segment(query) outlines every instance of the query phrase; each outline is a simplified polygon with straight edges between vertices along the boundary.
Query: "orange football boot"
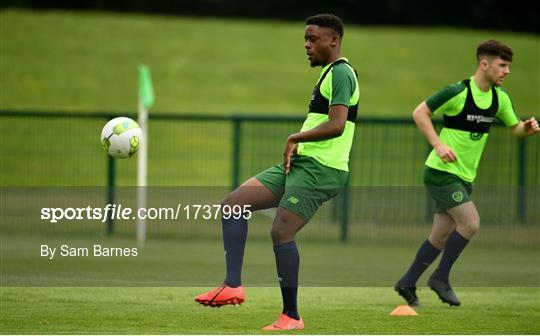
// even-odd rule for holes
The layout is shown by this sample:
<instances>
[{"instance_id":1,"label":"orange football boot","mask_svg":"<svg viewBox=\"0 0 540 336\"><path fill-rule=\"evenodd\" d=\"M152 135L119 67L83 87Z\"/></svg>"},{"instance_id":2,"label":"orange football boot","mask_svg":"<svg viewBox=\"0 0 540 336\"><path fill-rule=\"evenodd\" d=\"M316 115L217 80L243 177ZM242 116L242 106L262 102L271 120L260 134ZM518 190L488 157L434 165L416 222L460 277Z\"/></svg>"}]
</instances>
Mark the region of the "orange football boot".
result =
<instances>
[{"instance_id":1,"label":"orange football boot","mask_svg":"<svg viewBox=\"0 0 540 336\"><path fill-rule=\"evenodd\" d=\"M213 290L195 297L195 301L205 306L220 307L226 305L231 305L242 304L245 299L245 295L244 290L242 286L236 287L237 288L230 287L222 283L220 286Z\"/></svg>"},{"instance_id":2,"label":"orange football boot","mask_svg":"<svg viewBox=\"0 0 540 336\"><path fill-rule=\"evenodd\" d=\"M298 320L296 320L292 318L285 314L281 313L279 319L272 324L267 326L262 329L265 330L269 331L274 330L300 330L304 329L304 323L302 319Z\"/></svg>"}]
</instances>

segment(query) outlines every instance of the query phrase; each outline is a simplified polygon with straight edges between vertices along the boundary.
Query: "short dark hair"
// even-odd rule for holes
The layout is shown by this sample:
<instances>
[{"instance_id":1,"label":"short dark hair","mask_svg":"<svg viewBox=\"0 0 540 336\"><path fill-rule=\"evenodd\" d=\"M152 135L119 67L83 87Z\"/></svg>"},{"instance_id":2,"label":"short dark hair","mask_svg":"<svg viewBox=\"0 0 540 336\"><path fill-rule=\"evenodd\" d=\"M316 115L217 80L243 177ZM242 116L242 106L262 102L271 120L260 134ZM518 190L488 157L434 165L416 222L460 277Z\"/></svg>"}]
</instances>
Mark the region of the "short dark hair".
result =
<instances>
[{"instance_id":1,"label":"short dark hair","mask_svg":"<svg viewBox=\"0 0 540 336\"><path fill-rule=\"evenodd\" d=\"M335 15L331 14L319 14L310 17L306 19L306 25L316 25L322 27L331 28L342 38L344 34L343 23L341 19Z\"/></svg>"},{"instance_id":2,"label":"short dark hair","mask_svg":"<svg viewBox=\"0 0 540 336\"><path fill-rule=\"evenodd\" d=\"M478 45L476 55L478 61L480 61L481 56L492 56L499 57L504 60L510 62L512 61L513 53L512 49L508 46L496 40L489 40L483 42Z\"/></svg>"}]
</instances>

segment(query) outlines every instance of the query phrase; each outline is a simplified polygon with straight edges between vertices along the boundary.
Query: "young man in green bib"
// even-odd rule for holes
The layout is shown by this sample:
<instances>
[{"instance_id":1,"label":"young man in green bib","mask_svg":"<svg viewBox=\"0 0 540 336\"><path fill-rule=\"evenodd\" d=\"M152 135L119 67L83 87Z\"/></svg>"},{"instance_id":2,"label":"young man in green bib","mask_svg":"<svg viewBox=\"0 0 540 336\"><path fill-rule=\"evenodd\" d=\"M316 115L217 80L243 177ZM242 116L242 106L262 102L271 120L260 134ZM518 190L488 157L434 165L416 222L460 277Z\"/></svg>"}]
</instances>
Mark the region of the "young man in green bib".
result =
<instances>
[{"instance_id":1,"label":"young man in green bib","mask_svg":"<svg viewBox=\"0 0 540 336\"><path fill-rule=\"evenodd\" d=\"M278 276L283 302L283 309L277 320L263 330L281 330L304 329L304 323L300 317L297 306L298 275L300 259L294 236L308 222L323 203L335 196L346 183L348 176L348 161L354 133L359 97L359 91L355 71L341 55L341 44L343 36L343 25L338 17L327 13L307 18L304 38L306 53L312 67L322 66L321 73L312 93L306 119L300 131L287 137L283 157L283 163L270 168L249 179L225 199L223 206L249 206L250 210L256 210L277 207L271 231ZM217 307L229 304L243 303L245 291L241 285L241 270L247 231L247 218L222 218L223 237L226 254L226 277L222 285L211 291L198 296L194 299L203 305Z\"/></svg>"},{"instance_id":2,"label":"young man in green bib","mask_svg":"<svg viewBox=\"0 0 540 336\"><path fill-rule=\"evenodd\" d=\"M513 52L511 48L495 40L490 40L479 44L476 55L478 64L476 72L472 77L446 87L420 104L413 113L413 117L419 129L433 148L425 163L424 180L428 193L436 203L436 209L432 230L428 238L420 247L412 264L406 273L395 285L395 290L412 306L418 305L419 301L416 292L416 282L422 274L443 250L440 264L428 280L428 285L442 301L451 305L459 306L460 302L449 283L449 274L452 266L469 241L479 229L480 221L478 212L470 197L479 162L485 145L492 122L497 119L509 127L515 136L524 137L532 135L540 131L538 123L534 117L521 122L516 115L508 94L500 88L505 78L510 72L509 65L512 60ZM443 115L444 126L438 136L430 119L433 114Z\"/></svg>"}]
</instances>

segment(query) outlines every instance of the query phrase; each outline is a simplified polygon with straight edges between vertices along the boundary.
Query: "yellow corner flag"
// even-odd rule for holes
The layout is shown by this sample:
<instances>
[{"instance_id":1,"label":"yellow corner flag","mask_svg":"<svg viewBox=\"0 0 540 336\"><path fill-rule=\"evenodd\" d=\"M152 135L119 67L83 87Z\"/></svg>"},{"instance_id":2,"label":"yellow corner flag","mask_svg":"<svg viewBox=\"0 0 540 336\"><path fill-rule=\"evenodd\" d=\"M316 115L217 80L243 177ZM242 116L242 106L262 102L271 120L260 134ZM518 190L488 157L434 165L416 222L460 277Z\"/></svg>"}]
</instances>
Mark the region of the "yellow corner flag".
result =
<instances>
[{"instance_id":1,"label":"yellow corner flag","mask_svg":"<svg viewBox=\"0 0 540 336\"><path fill-rule=\"evenodd\" d=\"M154 93L152 85L150 70L146 65L139 65L139 98L145 108L148 109L154 104Z\"/></svg>"}]
</instances>

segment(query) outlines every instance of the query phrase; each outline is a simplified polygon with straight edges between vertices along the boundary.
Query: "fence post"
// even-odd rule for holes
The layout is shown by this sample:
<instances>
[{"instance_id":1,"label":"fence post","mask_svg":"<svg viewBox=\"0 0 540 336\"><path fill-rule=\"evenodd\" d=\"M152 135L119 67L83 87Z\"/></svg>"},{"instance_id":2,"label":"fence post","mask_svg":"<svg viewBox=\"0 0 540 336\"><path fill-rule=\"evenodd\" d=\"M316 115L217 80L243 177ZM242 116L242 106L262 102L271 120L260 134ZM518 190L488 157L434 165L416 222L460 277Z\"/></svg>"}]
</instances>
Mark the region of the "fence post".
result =
<instances>
[{"instance_id":1,"label":"fence post","mask_svg":"<svg viewBox=\"0 0 540 336\"><path fill-rule=\"evenodd\" d=\"M517 180L518 188L517 206L518 208L518 218L520 223L524 223L526 220L526 141L523 137L518 140L518 182Z\"/></svg>"},{"instance_id":2,"label":"fence post","mask_svg":"<svg viewBox=\"0 0 540 336\"><path fill-rule=\"evenodd\" d=\"M344 187L343 194L342 203L343 201L343 210L341 230L341 234L340 239L342 242L346 242L348 239L349 216L349 190L350 186L349 181L348 179Z\"/></svg>"},{"instance_id":3,"label":"fence post","mask_svg":"<svg viewBox=\"0 0 540 336\"><path fill-rule=\"evenodd\" d=\"M241 118L237 116L232 116L233 128L233 133L232 156L232 163L231 174L232 190L236 189L240 183L240 153L241 147L240 149L241 141Z\"/></svg>"},{"instance_id":4,"label":"fence post","mask_svg":"<svg viewBox=\"0 0 540 336\"><path fill-rule=\"evenodd\" d=\"M116 164L115 163L115 159L111 156L107 154L108 160L108 166L107 195L107 204L113 205L115 201L115 178L116 174L115 169ZM111 215L107 220L107 226L106 231L107 235L112 235L114 231L114 220Z\"/></svg>"}]
</instances>

